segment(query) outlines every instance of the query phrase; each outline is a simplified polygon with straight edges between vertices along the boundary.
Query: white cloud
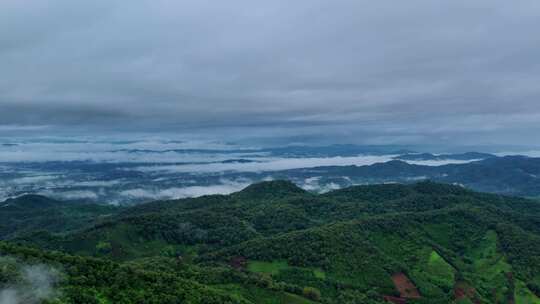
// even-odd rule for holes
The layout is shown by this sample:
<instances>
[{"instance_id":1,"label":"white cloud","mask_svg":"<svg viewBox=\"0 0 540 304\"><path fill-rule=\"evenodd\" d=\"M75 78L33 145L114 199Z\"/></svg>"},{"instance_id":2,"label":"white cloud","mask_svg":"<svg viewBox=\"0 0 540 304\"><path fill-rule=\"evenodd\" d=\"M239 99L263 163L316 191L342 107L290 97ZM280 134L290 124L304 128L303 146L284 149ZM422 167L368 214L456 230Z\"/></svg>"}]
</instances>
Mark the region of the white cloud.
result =
<instances>
[{"instance_id":1,"label":"white cloud","mask_svg":"<svg viewBox=\"0 0 540 304\"><path fill-rule=\"evenodd\" d=\"M0 132L7 132L26 131L37 131L45 129L49 127L45 125L4 125L0 124Z\"/></svg>"},{"instance_id":2,"label":"white cloud","mask_svg":"<svg viewBox=\"0 0 540 304\"><path fill-rule=\"evenodd\" d=\"M369 165L391 161L395 155L384 155L380 156L372 155L358 155L360 156L341 157L343 156L329 157L288 158L257 158L258 162L246 163L219 163L197 164L140 166L133 169L144 172L188 173L199 173L230 172L266 172L305 168L310 168L322 166L348 166L352 165L361 166ZM433 161L429 160L423 161L405 161L412 164L431 166L439 166L449 164L462 164L471 162L476 160L441 160Z\"/></svg>"},{"instance_id":3,"label":"white cloud","mask_svg":"<svg viewBox=\"0 0 540 304\"><path fill-rule=\"evenodd\" d=\"M46 190L42 191L40 191L39 194L56 198L68 200L74 200L85 199L94 200L98 199L99 195L100 194L93 191L85 190L56 191Z\"/></svg>"},{"instance_id":4,"label":"white cloud","mask_svg":"<svg viewBox=\"0 0 540 304\"><path fill-rule=\"evenodd\" d=\"M121 191L119 194L126 197L131 198L154 198L156 197L156 193L155 191L147 190L140 188L136 188L134 189L130 189Z\"/></svg>"},{"instance_id":5,"label":"white cloud","mask_svg":"<svg viewBox=\"0 0 540 304\"><path fill-rule=\"evenodd\" d=\"M341 186L333 182L327 183L320 183L320 181L322 177L318 176L319 177L311 177L304 180L304 182L301 186L304 190L311 191L313 191L321 193L330 192L328 191L336 190L341 188Z\"/></svg>"},{"instance_id":6,"label":"white cloud","mask_svg":"<svg viewBox=\"0 0 540 304\"><path fill-rule=\"evenodd\" d=\"M87 181L77 182L73 184L73 186L92 187L110 187L122 184L122 180L109 180L107 181L95 180L93 181Z\"/></svg>"},{"instance_id":7,"label":"white cloud","mask_svg":"<svg viewBox=\"0 0 540 304\"><path fill-rule=\"evenodd\" d=\"M243 181L224 181L220 184L205 186L176 187L161 189L153 189L137 188L125 190L120 192L121 196L131 199L176 199L190 197L197 197L205 195L220 194L228 194L239 191L248 186L251 182Z\"/></svg>"},{"instance_id":8,"label":"white cloud","mask_svg":"<svg viewBox=\"0 0 540 304\"><path fill-rule=\"evenodd\" d=\"M4 284L0 290L0 304L37 304L54 297L59 293L55 290L54 286L59 279L59 272L55 269L42 264L28 265L19 264L16 260L8 256L6 257L0 257L0 263L11 264L18 273L18 281L11 284Z\"/></svg>"},{"instance_id":9,"label":"white cloud","mask_svg":"<svg viewBox=\"0 0 540 304\"><path fill-rule=\"evenodd\" d=\"M12 182L10 183L19 184L34 184L54 180L58 178L58 176L52 175L38 175L34 176L29 176L17 178L8 181Z\"/></svg>"},{"instance_id":10,"label":"white cloud","mask_svg":"<svg viewBox=\"0 0 540 304\"><path fill-rule=\"evenodd\" d=\"M420 165L429 166L439 166L451 164L464 164L476 161L480 161L482 159L466 160L458 160L449 159L445 160L423 160L417 161L407 160L406 162L410 164Z\"/></svg>"},{"instance_id":11,"label":"white cloud","mask_svg":"<svg viewBox=\"0 0 540 304\"><path fill-rule=\"evenodd\" d=\"M384 156L363 155L351 157L343 157L339 156L335 157L305 158L258 158L260 162L244 163L220 163L200 164L149 166L141 166L134 169L145 172L181 172L186 173L191 172L200 173L223 172L229 171L240 172L255 172L276 171L323 166L369 165L388 161L392 159L392 155Z\"/></svg>"},{"instance_id":12,"label":"white cloud","mask_svg":"<svg viewBox=\"0 0 540 304\"><path fill-rule=\"evenodd\" d=\"M321 177L319 176L317 177L312 177L305 179L303 185L301 186L304 190L311 191L316 191L320 189L319 179L320 181Z\"/></svg>"}]
</instances>

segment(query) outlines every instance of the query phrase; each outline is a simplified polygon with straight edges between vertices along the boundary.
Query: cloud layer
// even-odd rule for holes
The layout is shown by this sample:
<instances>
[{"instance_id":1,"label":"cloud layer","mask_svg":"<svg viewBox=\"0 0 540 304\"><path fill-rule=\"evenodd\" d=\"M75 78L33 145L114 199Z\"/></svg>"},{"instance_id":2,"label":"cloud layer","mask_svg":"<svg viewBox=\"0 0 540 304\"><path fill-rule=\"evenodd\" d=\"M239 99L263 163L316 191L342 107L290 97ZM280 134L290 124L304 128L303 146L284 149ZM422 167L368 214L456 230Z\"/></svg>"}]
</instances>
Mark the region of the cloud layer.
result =
<instances>
[{"instance_id":1,"label":"cloud layer","mask_svg":"<svg viewBox=\"0 0 540 304\"><path fill-rule=\"evenodd\" d=\"M246 138L286 137L289 141L322 140L381 143L440 143L448 140L463 144L527 144L539 130L540 63L537 59L540 47L537 31L540 26L540 3L535 0L512 2L499 0L447 1L412 0L403 2L351 0L327 1L317 0L256 2L244 0L220 1L197 1L144 0L135 2L100 0L86 2L34 0L30 1L6 0L0 3L0 133L7 134L24 132L47 133L134 131L212 134L219 137Z\"/></svg>"},{"instance_id":2,"label":"cloud layer","mask_svg":"<svg viewBox=\"0 0 540 304\"><path fill-rule=\"evenodd\" d=\"M373 153L364 152L366 147L350 146L254 148L247 146L210 142L150 139L126 140L79 138L75 140L69 138L27 139L11 140L7 145L0 142L0 202L8 198L30 193L36 193L64 200L78 200L119 204L161 199L192 197L210 194L227 194L242 189L251 183L270 178L294 178L294 173L286 170L330 166L360 166L391 161L395 155L378 152L381 147L372 147ZM326 191L352 183L340 177L336 180L296 178L295 182L307 189L315 191ZM449 159L442 161L409 161L413 163L434 166L452 163L463 163L467 161Z\"/></svg>"}]
</instances>

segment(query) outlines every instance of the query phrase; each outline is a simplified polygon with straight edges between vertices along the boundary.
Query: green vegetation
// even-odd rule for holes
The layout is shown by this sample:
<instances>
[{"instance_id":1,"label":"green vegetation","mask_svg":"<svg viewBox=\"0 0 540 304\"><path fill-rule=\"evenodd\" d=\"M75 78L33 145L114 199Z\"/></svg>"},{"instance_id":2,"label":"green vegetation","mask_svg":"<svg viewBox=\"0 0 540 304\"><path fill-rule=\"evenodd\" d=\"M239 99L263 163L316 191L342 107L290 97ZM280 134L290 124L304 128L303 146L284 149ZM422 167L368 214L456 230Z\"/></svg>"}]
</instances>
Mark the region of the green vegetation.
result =
<instances>
[{"instance_id":1,"label":"green vegetation","mask_svg":"<svg viewBox=\"0 0 540 304\"><path fill-rule=\"evenodd\" d=\"M515 303L518 304L540 304L540 298L530 291L524 283L518 280L515 284Z\"/></svg>"},{"instance_id":2,"label":"green vegetation","mask_svg":"<svg viewBox=\"0 0 540 304\"><path fill-rule=\"evenodd\" d=\"M325 278L326 280L326 273L321 269L319 268L315 268L317 269L313 269L313 273L316 278L324 280Z\"/></svg>"},{"instance_id":3,"label":"green vegetation","mask_svg":"<svg viewBox=\"0 0 540 304\"><path fill-rule=\"evenodd\" d=\"M323 280L326 279L326 273L320 268L311 268L293 267L289 266L286 261L275 261L271 262L257 261L249 261L248 264L247 269L252 272L268 274L276 276L281 273L294 270L311 272L315 278Z\"/></svg>"},{"instance_id":4,"label":"green vegetation","mask_svg":"<svg viewBox=\"0 0 540 304\"><path fill-rule=\"evenodd\" d=\"M435 278L439 281L439 285L444 287L449 288L453 287L454 281L454 271L453 267L444 260L436 251L432 251L429 257L427 264L426 271L431 277Z\"/></svg>"},{"instance_id":5,"label":"green vegetation","mask_svg":"<svg viewBox=\"0 0 540 304\"><path fill-rule=\"evenodd\" d=\"M109 205L104 205L64 202L37 195L26 195L13 199L9 199L0 203L0 240L17 237L37 231L42 231L60 233L68 233L80 229L89 227L115 214L122 209Z\"/></svg>"},{"instance_id":6,"label":"green vegetation","mask_svg":"<svg viewBox=\"0 0 540 304\"><path fill-rule=\"evenodd\" d=\"M7 287L22 281L16 265L46 265L61 272L54 286L59 292L43 303L327 303L384 303L384 297L413 297L407 303L538 303L540 291L540 205L537 201L474 192L455 186L427 182L411 185L381 185L353 187L320 195L309 194L288 182L278 181L252 185L245 190L228 196L217 195L190 199L153 202L124 209L85 207L99 212L85 218L94 220L78 225L71 224L67 232L56 226L43 225L43 218L35 215L40 202L49 202L41 198L34 204L26 197L26 206L16 218L19 224L3 236L7 241L0 244L0 284ZM51 210L62 209L61 203L51 202ZM80 218L80 214L63 212L63 216ZM25 217L24 211L34 215Z\"/></svg>"},{"instance_id":7,"label":"green vegetation","mask_svg":"<svg viewBox=\"0 0 540 304\"><path fill-rule=\"evenodd\" d=\"M253 261L248 263L248 271L263 273L275 275L279 274L280 271L289 268L286 261L265 262L259 261Z\"/></svg>"},{"instance_id":8,"label":"green vegetation","mask_svg":"<svg viewBox=\"0 0 540 304\"><path fill-rule=\"evenodd\" d=\"M286 292L280 291L275 291L267 289L254 286L243 286L239 284L227 284L229 285L224 285L216 286L223 290L224 290L233 295L233 297L240 298L244 298L254 303L269 304L280 304L284 303L291 304L313 304L313 301L309 300L304 297Z\"/></svg>"}]
</instances>

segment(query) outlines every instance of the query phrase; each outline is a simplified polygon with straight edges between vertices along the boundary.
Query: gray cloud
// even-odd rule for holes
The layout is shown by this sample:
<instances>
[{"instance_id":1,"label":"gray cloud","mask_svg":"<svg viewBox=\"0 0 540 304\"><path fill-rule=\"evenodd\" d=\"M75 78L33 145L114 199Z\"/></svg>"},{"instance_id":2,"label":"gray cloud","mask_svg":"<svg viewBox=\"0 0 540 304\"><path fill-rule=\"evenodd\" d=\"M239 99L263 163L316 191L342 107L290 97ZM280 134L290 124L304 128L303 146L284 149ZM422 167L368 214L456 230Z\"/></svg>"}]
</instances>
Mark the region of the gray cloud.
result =
<instances>
[{"instance_id":1,"label":"gray cloud","mask_svg":"<svg viewBox=\"0 0 540 304\"><path fill-rule=\"evenodd\" d=\"M8 132L133 131L222 134L237 132L232 138L286 136L307 139L328 135L335 141L418 143L436 143L448 140L463 144L525 144L539 131L540 63L537 59L540 43L536 30L540 25L540 2L528 0L517 3L499 0L443 1L414 0L405 2L340 0L280 1L177 1L163 0L128 2L99 0L85 3L62 0L52 2L41 0L26 1L6 0L0 4L0 132Z\"/></svg>"}]
</instances>

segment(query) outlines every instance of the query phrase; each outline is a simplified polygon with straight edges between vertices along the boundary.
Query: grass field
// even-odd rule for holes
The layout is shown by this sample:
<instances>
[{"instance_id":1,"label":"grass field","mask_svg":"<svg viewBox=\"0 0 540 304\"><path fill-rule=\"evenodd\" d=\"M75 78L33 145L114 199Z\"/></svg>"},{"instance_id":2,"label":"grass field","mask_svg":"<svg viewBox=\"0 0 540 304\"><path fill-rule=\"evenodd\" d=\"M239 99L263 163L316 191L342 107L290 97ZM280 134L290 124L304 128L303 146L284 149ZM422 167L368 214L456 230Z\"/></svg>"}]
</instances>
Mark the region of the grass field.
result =
<instances>
[{"instance_id":1,"label":"grass field","mask_svg":"<svg viewBox=\"0 0 540 304\"><path fill-rule=\"evenodd\" d=\"M257 261L249 261L247 267L249 271L274 275L276 275L282 270L289 268L289 267L286 261L275 261L271 262Z\"/></svg>"},{"instance_id":2,"label":"grass field","mask_svg":"<svg viewBox=\"0 0 540 304\"><path fill-rule=\"evenodd\" d=\"M445 282L446 285L452 285L454 282L454 271L453 267L444 260L436 251L432 251L428 259L427 268L427 272L431 275L435 276L441 280Z\"/></svg>"}]
</instances>

